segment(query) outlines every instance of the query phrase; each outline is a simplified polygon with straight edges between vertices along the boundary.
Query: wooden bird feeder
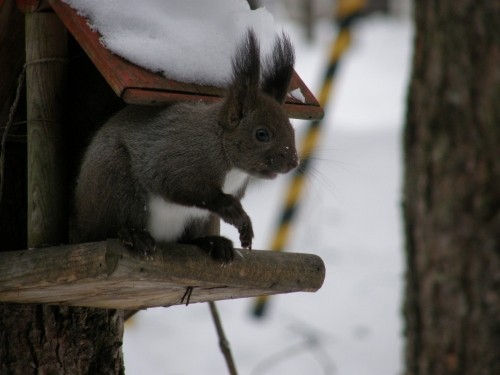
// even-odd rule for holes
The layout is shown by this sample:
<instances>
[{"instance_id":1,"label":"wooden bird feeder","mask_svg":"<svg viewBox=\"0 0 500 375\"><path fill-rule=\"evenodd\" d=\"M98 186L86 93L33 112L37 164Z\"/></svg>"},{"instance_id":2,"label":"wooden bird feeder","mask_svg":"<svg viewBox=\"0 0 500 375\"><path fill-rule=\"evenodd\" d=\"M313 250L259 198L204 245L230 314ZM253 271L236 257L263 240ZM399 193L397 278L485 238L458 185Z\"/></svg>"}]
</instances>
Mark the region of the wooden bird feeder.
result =
<instances>
[{"instance_id":1,"label":"wooden bird feeder","mask_svg":"<svg viewBox=\"0 0 500 375\"><path fill-rule=\"evenodd\" d=\"M240 250L233 263L221 266L196 247L178 244L161 245L153 259L144 259L132 253L115 239L101 242L40 248L29 250L0 252L0 302L41 303L106 308L137 309L186 303L188 293L190 303L303 291L312 292L320 288L326 275L323 261L315 255ZM220 99L224 91L218 88L177 82L145 70L107 51L99 41L99 36L77 12L59 0L49 0L48 3L55 13L39 12L41 6L47 7L47 2L18 0L18 7L26 12L26 61L28 153L28 247L37 247L45 243L60 243L65 227L66 217L61 203L64 199L58 188L67 177L60 166L63 119L59 98L63 95L64 65L67 44L66 30L72 34L117 95L127 103L147 105L162 104L180 101L199 101L212 102ZM294 74L290 89L299 88L306 99L304 103L289 97L285 107L291 117L306 119L318 119L324 114L316 100L298 76Z\"/></svg>"}]
</instances>

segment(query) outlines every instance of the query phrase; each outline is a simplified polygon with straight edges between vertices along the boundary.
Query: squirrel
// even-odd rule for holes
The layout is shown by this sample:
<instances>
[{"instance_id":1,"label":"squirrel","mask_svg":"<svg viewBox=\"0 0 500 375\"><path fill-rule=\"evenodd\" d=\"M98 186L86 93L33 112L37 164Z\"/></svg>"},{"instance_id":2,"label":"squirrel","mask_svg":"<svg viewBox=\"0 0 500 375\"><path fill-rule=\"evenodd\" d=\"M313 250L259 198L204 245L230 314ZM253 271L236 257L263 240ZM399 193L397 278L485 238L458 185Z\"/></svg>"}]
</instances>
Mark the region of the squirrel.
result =
<instances>
[{"instance_id":1,"label":"squirrel","mask_svg":"<svg viewBox=\"0 0 500 375\"><path fill-rule=\"evenodd\" d=\"M195 244L219 261L230 262L234 257L233 242L222 236L204 236L203 231L210 215L214 214L238 229L241 247L251 249L253 234L252 222L240 203L250 178L274 179L279 173L287 173L298 165L294 131L283 108L294 67L294 50L288 37L284 34L275 38L272 53L261 62L259 44L253 31L249 29L232 59L232 78L223 101L214 104L194 103L179 103L166 107L158 107L129 105L110 118L94 136L84 155L75 189L73 242L86 242L118 237L131 247L154 249L156 242L179 242Z\"/></svg>"}]
</instances>

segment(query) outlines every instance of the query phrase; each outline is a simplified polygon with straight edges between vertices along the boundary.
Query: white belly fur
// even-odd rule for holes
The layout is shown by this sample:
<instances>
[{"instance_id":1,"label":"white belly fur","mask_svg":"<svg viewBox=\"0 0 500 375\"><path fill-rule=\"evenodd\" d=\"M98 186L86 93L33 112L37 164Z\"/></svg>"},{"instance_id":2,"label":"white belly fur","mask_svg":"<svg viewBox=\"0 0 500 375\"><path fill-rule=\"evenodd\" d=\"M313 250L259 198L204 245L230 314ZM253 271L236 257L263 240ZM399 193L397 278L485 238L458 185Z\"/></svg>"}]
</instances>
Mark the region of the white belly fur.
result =
<instances>
[{"instance_id":1,"label":"white belly fur","mask_svg":"<svg viewBox=\"0 0 500 375\"><path fill-rule=\"evenodd\" d=\"M236 168L231 170L227 173L225 177L224 182L222 189L224 193L234 195L239 191L246 182L249 177L250 176L246 173Z\"/></svg>"},{"instance_id":2,"label":"white belly fur","mask_svg":"<svg viewBox=\"0 0 500 375\"><path fill-rule=\"evenodd\" d=\"M208 217L210 211L197 208L180 205L166 200L159 196L151 196L149 202L149 210L150 214L148 226L148 230L149 232L155 240L160 241L170 242L178 240L182 235L187 225L194 219L203 219Z\"/></svg>"},{"instance_id":3,"label":"white belly fur","mask_svg":"<svg viewBox=\"0 0 500 375\"><path fill-rule=\"evenodd\" d=\"M150 215L148 222L148 230L155 240L160 241L170 242L178 240L184 232L186 227L192 220L208 218L210 212L208 210L176 204L156 195L152 195L149 200L148 207ZM224 193L233 195L237 193L247 180L249 175L237 169L232 169L226 175L222 189Z\"/></svg>"}]
</instances>

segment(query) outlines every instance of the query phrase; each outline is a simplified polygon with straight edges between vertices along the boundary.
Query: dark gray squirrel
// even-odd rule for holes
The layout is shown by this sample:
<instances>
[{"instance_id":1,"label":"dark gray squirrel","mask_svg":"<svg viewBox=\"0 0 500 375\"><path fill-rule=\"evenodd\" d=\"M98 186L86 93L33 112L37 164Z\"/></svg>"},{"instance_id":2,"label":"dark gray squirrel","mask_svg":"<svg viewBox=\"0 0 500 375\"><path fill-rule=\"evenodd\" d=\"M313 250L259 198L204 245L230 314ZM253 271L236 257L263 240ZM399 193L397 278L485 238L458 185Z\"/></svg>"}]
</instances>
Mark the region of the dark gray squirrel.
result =
<instances>
[{"instance_id":1,"label":"dark gray squirrel","mask_svg":"<svg viewBox=\"0 0 500 375\"><path fill-rule=\"evenodd\" d=\"M210 215L214 214L238 229L241 247L251 249L253 234L252 222L240 203L250 178L271 179L296 167L298 162L293 129L283 108L294 67L294 50L288 37L284 34L275 38L272 52L261 64L259 44L253 31L249 29L232 59L232 80L223 101L214 104L192 103L179 103L168 107L128 106L110 118L96 134L85 153L76 185L74 223L72 233L72 242L87 242L119 237L131 247L153 250L156 242L179 242L195 244L211 254L213 258L227 262L234 258L234 249L231 240L220 236L204 236L203 232Z\"/></svg>"}]
</instances>

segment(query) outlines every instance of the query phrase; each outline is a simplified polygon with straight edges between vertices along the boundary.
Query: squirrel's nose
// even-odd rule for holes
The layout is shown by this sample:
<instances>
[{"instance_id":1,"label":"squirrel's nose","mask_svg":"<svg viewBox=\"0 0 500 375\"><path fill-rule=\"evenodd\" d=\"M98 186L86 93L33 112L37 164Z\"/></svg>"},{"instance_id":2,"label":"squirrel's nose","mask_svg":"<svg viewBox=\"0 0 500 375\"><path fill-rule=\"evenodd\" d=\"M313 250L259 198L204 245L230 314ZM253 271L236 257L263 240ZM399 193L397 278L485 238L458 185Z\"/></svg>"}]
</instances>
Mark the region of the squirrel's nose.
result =
<instances>
[{"instance_id":1,"label":"squirrel's nose","mask_svg":"<svg viewBox=\"0 0 500 375\"><path fill-rule=\"evenodd\" d=\"M276 154L268 160L268 165L273 169L280 173L287 173L298 166L299 162L297 153L294 151L290 152L288 149L287 152L283 152Z\"/></svg>"},{"instance_id":2,"label":"squirrel's nose","mask_svg":"<svg viewBox=\"0 0 500 375\"><path fill-rule=\"evenodd\" d=\"M285 167L285 173L286 173L294 169L298 166L298 157L296 153L295 153L291 156L292 157L288 156Z\"/></svg>"}]
</instances>

